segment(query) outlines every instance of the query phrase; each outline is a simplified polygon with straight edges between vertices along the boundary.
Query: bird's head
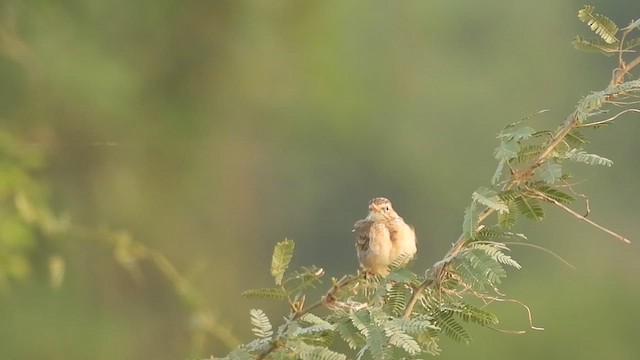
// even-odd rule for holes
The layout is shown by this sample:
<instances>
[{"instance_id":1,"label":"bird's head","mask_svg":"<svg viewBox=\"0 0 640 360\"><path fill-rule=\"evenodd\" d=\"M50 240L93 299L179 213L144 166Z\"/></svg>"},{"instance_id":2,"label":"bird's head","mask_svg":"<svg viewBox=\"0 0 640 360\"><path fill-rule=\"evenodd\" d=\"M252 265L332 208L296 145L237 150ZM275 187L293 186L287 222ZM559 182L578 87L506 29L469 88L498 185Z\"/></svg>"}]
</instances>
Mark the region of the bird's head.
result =
<instances>
[{"instance_id":1,"label":"bird's head","mask_svg":"<svg viewBox=\"0 0 640 360\"><path fill-rule=\"evenodd\" d=\"M382 197L378 197L369 201L368 207L369 211L368 218L373 221L381 221L391 219L398 217L397 213L393 210L391 202L387 199Z\"/></svg>"}]
</instances>

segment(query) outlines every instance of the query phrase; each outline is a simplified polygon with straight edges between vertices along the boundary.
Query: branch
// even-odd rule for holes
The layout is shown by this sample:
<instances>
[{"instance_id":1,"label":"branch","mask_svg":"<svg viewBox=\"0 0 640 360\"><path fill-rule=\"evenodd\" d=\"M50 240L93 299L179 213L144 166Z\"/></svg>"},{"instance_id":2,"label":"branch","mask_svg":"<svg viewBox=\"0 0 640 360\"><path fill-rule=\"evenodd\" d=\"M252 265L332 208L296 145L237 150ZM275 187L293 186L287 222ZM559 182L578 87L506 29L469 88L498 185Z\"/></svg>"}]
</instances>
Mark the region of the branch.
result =
<instances>
[{"instance_id":1,"label":"branch","mask_svg":"<svg viewBox=\"0 0 640 360\"><path fill-rule=\"evenodd\" d=\"M316 302L293 313L288 321L284 324L284 328L282 332L285 332L291 322L298 319L313 310L321 306L326 306L335 302L337 292L356 281L360 280L362 276L360 274L356 275L346 275L344 276L332 286L322 298ZM272 341L269 347L257 356L256 360L263 360L271 353L281 346L278 341Z\"/></svg>"},{"instance_id":2,"label":"branch","mask_svg":"<svg viewBox=\"0 0 640 360\"><path fill-rule=\"evenodd\" d=\"M623 111L622 111L610 118L598 121L587 123L583 123L577 126L580 127L587 127L603 125L611 122L623 114L627 113L628 112L639 112L640 114L640 109L627 109Z\"/></svg>"},{"instance_id":3,"label":"branch","mask_svg":"<svg viewBox=\"0 0 640 360\"><path fill-rule=\"evenodd\" d=\"M564 141L565 137L573 130L582 125L579 120L577 115L573 115L571 119L549 140L544 148L536 158L526 167L519 171L512 171L509 179L503 187L503 190L508 190L521 183L525 183L531 179L535 172L535 170L547 161L557 146ZM462 250L469 239L466 239L461 235L442 260L433 265L431 276L424 280L414 291L403 313L403 318L410 318L412 312L415 305L420 297L427 288L438 283L443 270ZM631 243L629 240L614 232L597 224L559 203L553 199L548 200L564 209L580 219L618 238L627 243ZM487 207L478 218L478 223L480 224L496 210ZM640 56L624 68L627 72L640 63ZM484 225L479 225L480 229Z\"/></svg>"},{"instance_id":4,"label":"branch","mask_svg":"<svg viewBox=\"0 0 640 360\"><path fill-rule=\"evenodd\" d=\"M627 64L622 60L620 60L620 65L615 74L610 84L611 86L620 84L624 82L625 75L629 73L632 69L640 64L640 55L633 60Z\"/></svg>"}]
</instances>

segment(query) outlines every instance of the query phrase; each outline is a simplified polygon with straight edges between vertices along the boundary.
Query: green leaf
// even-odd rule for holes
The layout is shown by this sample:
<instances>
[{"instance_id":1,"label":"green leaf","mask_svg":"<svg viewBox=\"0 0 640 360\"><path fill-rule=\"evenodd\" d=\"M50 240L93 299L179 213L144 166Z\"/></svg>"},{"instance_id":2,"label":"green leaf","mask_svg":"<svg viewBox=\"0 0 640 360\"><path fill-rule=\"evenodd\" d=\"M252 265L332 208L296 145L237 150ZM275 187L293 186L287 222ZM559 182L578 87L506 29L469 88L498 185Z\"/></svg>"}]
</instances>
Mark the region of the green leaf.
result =
<instances>
[{"instance_id":1,"label":"green leaf","mask_svg":"<svg viewBox=\"0 0 640 360\"><path fill-rule=\"evenodd\" d=\"M504 166L505 165L507 161L504 159L500 159L492 177L491 182L492 185L496 185L500 180L503 174Z\"/></svg>"},{"instance_id":2,"label":"green leaf","mask_svg":"<svg viewBox=\"0 0 640 360\"><path fill-rule=\"evenodd\" d=\"M401 317L391 319L387 323L393 324L395 326L400 326L402 330L408 334L413 335L423 334L424 333L435 330L438 330L438 327L431 322L432 318L426 315L422 314L423 315L416 315L409 319Z\"/></svg>"},{"instance_id":3,"label":"green leaf","mask_svg":"<svg viewBox=\"0 0 640 360\"><path fill-rule=\"evenodd\" d=\"M610 44L618 42L616 35L618 28L615 23L605 16L592 13L595 9L593 6L585 5L585 7L578 12L578 17L582 22L587 23L588 26L607 43Z\"/></svg>"},{"instance_id":4,"label":"green leaf","mask_svg":"<svg viewBox=\"0 0 640 360\"><path fill-rule=\"evenodd\" d=\"M275 280L276 285L281 285L283 277L289 265L293 255L294 243L292 240L286 239L284 241L277 243L274 249L273 256L272 255L271 273Z\"/></svg>"},{"instance_id":5,"label":"green leaf","mask_svg":"<svg viewBox=\"0 0 640 360\"><path fill-rule=\"evenodd\" d=\"M477 205L476 201L472 201L471 205L465 210L465 214L463 222L463 235L465 239L472 239L474 236L478 226L479 216L479 210L477 209Z\"/></svg>"},{"instance_id":6,"label":"green leaf","mask_svg":"<svg viewBox=\"0 0 640 360\"><path fill-rule=\"evenodd\" d=\"M546 161L538 168L537 174L542 180L548 184L553 184L561 178L562 174L562 168L560 164L550 161Z\"/></svg>"},{"instance_id":7,"label":"green leaf","mask_svg":"<svg viewBox=\"0 0 640 360\"><path fill-rule=\"evenodd\" d=\"M624 42L623 50L630 50L636 47L640 46L640 37L638 37Z\"/></svg>"},{"instance_id":8,"label":"green leaf","mask_svg":"<svg viewBox=\"0 0 640 360\"><path fill-rule=\"evenodd\" d=\"M575 147L581 147L581 146L589 143L589 142L585 135L583 134L579 131L574 129L565 136L565 140L571 145Z\"/></svg>"},{"instance_id":9,"label":"green leaf","mask_svg":"<svg viewBox=\"0 0 640 360\"><path fill-rule=\"evenodd\" d=\"M251 329L257 337L265 339L269 338L273 335L272 326L267 316L262 310L258 309L250 309L251 320L251 324L255 327Z\"/></svg>"},{"instance_id":10,"label":"green leaf","mask_svg":"<svg viewBox=\"0 0 640 360\"><path fill-rule=\"evenodd\" d=\"M502 200L506 202L514 200L519 196L521 195L521 194L520 190L512 189L508 189L510 190L506 190L502 191L498 194Z\"/></svg>"},{"instance_id":11,"label":"green leaf","mask_svg":"<svg viewBox=\"0 0 640 360\"><path fill-rule=\"evenodd\" d=\"M583 163L590 165L600 165L610 167L613 165L613 161L604 157L598 156L600 155L586 153L585 151L576 149L574 149L565 155L567 158L572 161Z\"/></svg>"},{"instance_id":12,"label":"green leaf","mask_svg":"<svg viewBox=\"0 0 640 360\"><path fill-rule=\"evenodd\" d=\"M346 355L335 352L325 347L315 346L310 345L303 343L298 343L296 347L295 345L292 350L297 354L297 358L304 360L346 360Z\"/></svg>"},{"instance_id":13,"label":"green leaf","mask_svg":"<svg viewBox=\"0 0 640 360\"><path fill-rule=\"evenodd\" d=\"M475 243L469 246L474 249L478 249L483 251L496 261L502 264L511 266L517 269L521 269L521 265L509 256L505 254L502 250L509 250L507 246L503 244L499 243L493 243L489 244L485 243Z\"/></svg>"},{"instance_id":14,"label":"green leaf","mask_svg":"<svg viewBox=\"0 0 640 360\"><path fill-rule=\"evenodd\" d=\"M224 360L252 360L253 356L247 351L241 348L239 348L234 350L225 357Z\"/></svg>"},{"instance_id":15,"label":"green leaf","mask_svg":"<svg viewBox=\"0 0 640 360\"><path fill-rule=\"evenodd\" d=\"M392 345L402 349L411 355L415 355L421 352L421 348L414 338L404 332L403 328L397 324L392 322L387 322L384 329L385 335L389 338L388 342Z\"/></svg>"},{"instance_id":16,"label":"green leaf","mask_svg":"<svg viewBox=\"0 0 640 360\"><path fill-rule=\"evenodd\" d=\"M341 338L346 342L349 347L354 350L363 345L364 343L364 338L358 331L358 330L349 319L345 319L336 323L335 327Z\"/></svg>"},{"instance_id":17,"label":"green leaf","mask_svg":"<svg viewBox=\"0 0 640 360\"><path fill-rule=\"evenodd\" d=\"M276 300L282 300L286 298L286 293L282 289L278 288L261 288L257 289L253 289L245 291L241 295L248 298L258 298Z\"/></svg>"},{"instance_id":18,"label":"green leaf","mask_svg":"<svg viewBox=\"0 0 640 360\"><path fill-rule=\"evenodd\" d=\"M401 283L409 283L413 281L417 277L415 273L414 273L408 269L404 268L399 268L401 269L396 269L391 272L386 278L390 281Z\"/></svg>"},{"instance_id":19,"label":"green leaf","mask_svg":"<svg viewBox=\"0 0 640 360\"><path fill-rule=\"evenodd\" d=\"M494 289L495 285L500 283L502 278L506 277L506 273L501 264L484 251L480 249L467 249L455 258L452 263L455 269L458 273L462 282L474 289L484 292L487 287Z\"/></svg>"},{"instance_id":20,"label":"green leaf","mask_svg":"<svg viewBox=\"0 0 640 360\"><path fill-rule=\"evenodd\" d=\"M509 208L501 199L498 195L496 191L482 187L476 190L472 195L473 200L477 201L479 203L497 211L500 213L509 212Z\"/></svg>"},{"instance_id":21,"label":"green leaf","mask_svg":"<svg viewBox=\"0 0 640 360\"><path fill-rule=\"evenodd\" d=\"M560 203L568 204L574 201L575 199L573 196L555 188L539 183L535 183L530 186L537 190Z\"/></svg>"},{"instance_id":22,"label":"green leaf","mask_svg":"<svg viewBox=\"0 0 640 360\"><path fill-rule=\"evenodd\" d=\"M302 316L299 320L307 323L316 325L320 325L324 326L330 329L333 325L327 321L311 313L307 313Z\"/></svg>"},{"instance_id":23,"label":"green leaf","mask_svg":"<svg viewBox=\"0 0 640 360\"><path fill-rule=\"evenodd\" d=\"M482 326L498 324L498 319L495 314L491 313L487 311L476 307L469 304L461 303L456 303L455 306L455 312L463 321L468 322L472 322Z\"/></svg>"},{"instance_id":24,"label":"green leaf","mask_svg":"<svg viewBox=\"0 0 640 360\"><path fill-rule=\"evenodd\" d=\"M309 288L314 288L317 284L323 282L319 279L324 275L324 269L313 266L311 267L303 267L299 270L290 275L287 276L281 284L286 285L289 293L294 293L301 290ZM294 283L295 286L290 287L290 283Z\"/></svg>"},{"instance_id":25,"label":"green leaf","mask_svg":"<svg viewBox=\"0 0 640 360\"><path fill-rule=\"evenodd\" d=\"M382 359L384 354L383 346L386 341L385 340L383 331L377 326L373 320L369 310L360 310L350 314L349 317L352 323L359 331L366 342L366 347L369 351L374 359Z\"/></svg>"},{"instance_id":26,"label":"green leaf","mask_svg":"<svg viewBox=\"0 0 640 360\"><path fill-rule=\"evenodd\" d=\"M517 207L515 201L511 200L506 203L509 208L509 212L499 213L497 217L498 219L498 226L502 229L509 229L513 227L517 223L518 215Z\"/></svg>"},{"instance_id":27,"label":"green leaf","mask_svg":"<svg viewBox=\"0 0 640 360\"><path fill-rule=\"evenodd\" d=\"M596 38L586 39L580 36L576 36L572 42L572 44L576 50L593 53L599 53L603 54L607 56L613 56L618 52L618 48L616 44L610 44L606 42L600 38Z\"/></svg>"},{"instance_id":28,"label":"green leaf","mask_svg":"<svg viewBox=\"0 0 640 360\"><path fill-rule=\"evenodd\" d=\"M468 344L470 343L472 339L471 337L464 328L453 316L453 311L448 310L438 312L434 319L435 325L439 327L443 333L451 338L456 341L461 342Z\"/></svg>"},{"instance_id":29,"label":"green leaf","mask_svg":"<svg viewBox=\"0 0 640 360\"><path fill-rule=\"evenodd\" d=\"M370 323L367 327L368 334L366 338L366 345L374 360L381 360L385 358L385 346L384 346L387 342L385 336L383 328L374 323Z\"/></svg>"},{"instance_id":30,"label":"green leaf","mask_svg":"<svg viewBox=\"0 0 640 360\"><path fill-rule=\"evenodd\" d=\"M503 141L499 147L494 150L494 157L499 160L504 160L506 161L511 159L516 158L520 148L516 141Z\"/></svg>"},{"instance_id":31,"label":"green leaf","mask_svg":"<svg viewBox=\"0 0 640 360\"><path fill-rule=\"evenodd\" d=\"M544 212L542 208L536 199L528 197L522 195L515 198L515 202L518 209L524 216L531 220L535 221L539 221L543 220L544 216Z\"/></svg>"},{"instance_id":32,"label":"green leaf","mask_svg":"<svg viewBox=\"0 0 640 360\"><path fill-rule=\"evenodd\" d=\"M517 163L521 164L527 162L531 160L540 154L544 146L540 145L534 144L532 145L528 145L524 147L518 152L517 157Z\"/></svg>"},{"instance_id":33,"label":"green leaf","mask_svg":"<svg viewBox=\"0 0 640 360\"><path fill-rule=\"evenodd\" d=\"M499 135L500 138L506 138L510 141L512 140L516 141L525 140L529 138L536 132L534 128L528 127L521 127L515 129L511 131L502 131Z\"/></svg>"},{"instance_id":34,"label":"green leaf","mask_svg":"<svg viewBox=\"0 0 640 360\"><path fill-rule=\"evenodd\" d=\"M385 307L390 310L388 311L395 316L401 316L407 304L407 301L411 293L409 288L406 284L402 283L393 283L387 292L386 297Z\"/></svg>"}]
</instances>

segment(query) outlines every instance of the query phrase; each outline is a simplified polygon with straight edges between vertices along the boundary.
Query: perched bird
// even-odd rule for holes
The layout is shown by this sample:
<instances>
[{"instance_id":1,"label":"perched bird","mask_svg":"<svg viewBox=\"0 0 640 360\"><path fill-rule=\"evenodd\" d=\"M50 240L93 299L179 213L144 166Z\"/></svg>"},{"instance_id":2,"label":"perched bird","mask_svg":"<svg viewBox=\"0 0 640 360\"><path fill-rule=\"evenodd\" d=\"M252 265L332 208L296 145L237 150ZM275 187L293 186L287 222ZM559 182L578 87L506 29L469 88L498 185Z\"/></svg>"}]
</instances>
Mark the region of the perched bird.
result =
<instances>
[{"instance_id":1,"label":"perched bird","mask_svg":"<svg viewBox=\"0 0 640 360\"><path fill-rule=\"evenodd\" d=\"M356 247L358 259L362 268L370 274L387 276L389 264L401 255L405 256L407 261L413 257L417 250L415 232L413 228L405 223L403 219L393 210L391 202L387 198L378 197L369 201L369 212L366 218L358 221L354 224L354 232L356 236Z\"/></svg>"}]
</instances>

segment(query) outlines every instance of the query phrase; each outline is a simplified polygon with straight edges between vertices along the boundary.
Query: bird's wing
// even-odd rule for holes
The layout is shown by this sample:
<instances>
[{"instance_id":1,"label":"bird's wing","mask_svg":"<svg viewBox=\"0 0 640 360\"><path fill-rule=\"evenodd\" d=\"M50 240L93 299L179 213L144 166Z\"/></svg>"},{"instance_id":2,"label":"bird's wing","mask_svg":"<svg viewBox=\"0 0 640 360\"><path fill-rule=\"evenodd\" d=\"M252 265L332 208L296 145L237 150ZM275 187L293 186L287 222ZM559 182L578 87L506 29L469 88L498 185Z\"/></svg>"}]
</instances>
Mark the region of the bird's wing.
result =
<instances>
[{"instance_id":1,"label":"bird's wing","mask_svg":"<svg viewBox=\"0 0 640 360\"><path fill-rule=\"evenodd\" d=\"M356 236L356 241L355 245L358 250L363 251L368 250L370 241L370 230L373 223L368 220L364 219L362 220L358 220L354 225L353 231Z\"/></svg>"}]
</instances>

